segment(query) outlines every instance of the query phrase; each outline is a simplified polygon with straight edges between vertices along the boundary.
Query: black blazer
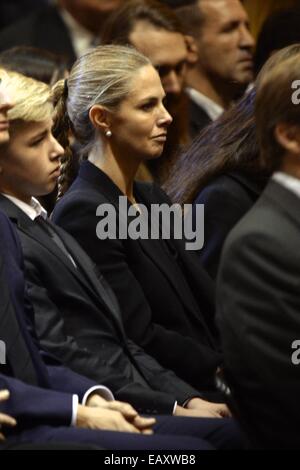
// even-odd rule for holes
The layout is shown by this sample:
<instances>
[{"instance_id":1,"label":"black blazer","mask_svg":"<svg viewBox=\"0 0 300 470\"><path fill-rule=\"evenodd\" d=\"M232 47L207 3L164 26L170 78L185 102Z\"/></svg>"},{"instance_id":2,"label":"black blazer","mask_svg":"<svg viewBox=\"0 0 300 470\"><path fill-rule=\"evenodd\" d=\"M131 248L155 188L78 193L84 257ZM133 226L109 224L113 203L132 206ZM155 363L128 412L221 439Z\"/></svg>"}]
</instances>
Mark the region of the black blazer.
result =
<instances>
[{"instance_id":1,"label":"black blazer","mask_svg":"<svg viewBox=\"0 0 300 470\"><path fill-rule=\"evenodd\" d=\"M240 219L252 206L258 198L267 182L267 179L248 175L244 173L236 171L223 174L217 177L204 188L199 193L194 201L193 214L194 216L196 204L204 204L204 246L198 253L204 267L212 278L216 280L223 243L230 231Z\"/></svg>"},{"instance_id":2,"label":"black blazer","mask_svg":"<svg viewBox=\"0 0 300 470\"><path fill-rule=\"evenodd\" d=\"M35 411L32 407L32 402L23 396L23 402L19 401L17 397L20 390L30 390L25 384L42 387L31 389L33 393L48 397L49 405L48 411L55 409L57 413L59 408L65 401L64 409L69 408L67 419L70 423L72 394L77 392L81 400L85 392L96 383L65 368L57 359L41 349L36 336L33 323L34 319L32 306L28 298L24 281L24 269L21 245L14 228L4 213L0 212L0 287L1 291L0 314L0 339L6 343L6 364L0 364L0 370L1 380L5 376L13 378L15 380L8 380L17 396L12 395L9 405L21 411L18 423L21 427L28 419L28 412L34 420L34 416L43 406L39 407L39 403L35 403ZM41 389L49 389L48 393ZM50 391L57 391L56 395Z\"/></svg>"},{"instance_id":3,"label":"black blazer","mask_svg":"<svg viewBox=\"0 0 300 470\"><path fill-rule=\"evenodd\" d=\"M77 178L69 190L56 206L53 215L55 222L71 233L88 253L101 271L113 289L119 301L127 335L165 366L175 371L179 376L199 389L212 386L214 373L222 358L216 348L211 326L214 320L214 285L200 265L197 256L185 250L183 240L162 241L164 240L107 240L98 240L95 227L100 220L96 215L96 209L100 204L111 203L119 214L119 198L122 194L115 184L100 170L94 165L87 161L82 164ZM134 190L136 199L150 208L151 203L170 203L164 192L155 185L144 183L136 183Z\"/></svg>"},{"instance_id":4,"label":"black blazer","mask_svg":"<svg viewBox=\"0 0 300 470\"><path fill-rule=\"evenodd\" d=\"M205 110L191 99L189 97L188 102L188 111L189 129L189 133L191 138L193 139L207 126L213 121L211 119Z\"/></svg>"},{"instance_id":5,"label":"black blazer","mask_svg":"<svg viewBox=\"0 0 300 470\"><path fill-rule=\"evenodd\" d=\"M72 237L57 227L52 226L77 264L77 269L39 224L33 221L13 203L4 196L0 196L0 208L7 214L18 230L24 254L26 279L28 283L28 290L35 312L36 328L42 345L53 353L72 369L110 388L118 399L130 402L140 412L152 414L172 413L175 399L180 405L191 396L199 395L197 391L176 377L174 373L162 368L158 363L125 337L119 307L114 295L100 274L96 275L92 262Z\"/></svg>"},{"instance_id":6,"label":"black blazer","mask_svg":"<svg viewBox=\"0 0 300 470\"><path fill-rule=\"evenodd\" d=\"M270 181L268 185L258 201L232 231L225 244L221 260L217 293L218 314L227 374L233 393L240 419L252 442L259 447L284 448L300 448L299 426L300 422L299 398L300 394L299 365L292 364L292 343L299 338L300 324L300 201L298 196L274 181Z\"/></svg>"},{"instance_id":7,"label":"black blazer","mask_svg":"<svg viewBox=\"0 0 300 470\"><path fill-rule=\"evenodd\" d=\"M4 29L0 33L0 50L2 51L15 46L23 45L36 47L48 50L65 57L70 66L76 60L76 56L68 30L59 14L56 5L52 6L44 6Z\"/></svg>"}]
</instances>

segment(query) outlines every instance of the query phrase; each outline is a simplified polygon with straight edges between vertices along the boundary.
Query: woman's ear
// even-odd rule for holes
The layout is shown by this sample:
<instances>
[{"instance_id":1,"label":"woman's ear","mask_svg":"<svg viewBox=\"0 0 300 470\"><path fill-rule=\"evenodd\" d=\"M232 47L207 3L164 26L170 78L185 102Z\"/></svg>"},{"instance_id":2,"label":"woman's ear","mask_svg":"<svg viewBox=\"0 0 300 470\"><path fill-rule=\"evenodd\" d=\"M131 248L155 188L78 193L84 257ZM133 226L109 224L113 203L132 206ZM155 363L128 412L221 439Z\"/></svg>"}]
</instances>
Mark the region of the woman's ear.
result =
<instances>
[{"instance_id":1,"label":"woman's ear","mask_svg":"<svg viewBox=\"0 0 300 470\"><path fill-rule=\"evenodd\" d=\"M199 53L197 44L194 38L195 37L193 37L189 35L185 35L184 37L187 48L187 63L192 66L196 64L198 60Z\"/></svg>"},{"instance_id":2,"label":"woman's ear","mask_svg":"<svg viewBox=\"0 0 300 470\"><path fill-rule=\"evenodd\" d=\"M98 129L104 133L105 133L109 130L110 126L110 114L108 110L104 107L101 105L96 104L92 106L89 112L89 118L95 128Z\"/></svg>"}]
</instances>

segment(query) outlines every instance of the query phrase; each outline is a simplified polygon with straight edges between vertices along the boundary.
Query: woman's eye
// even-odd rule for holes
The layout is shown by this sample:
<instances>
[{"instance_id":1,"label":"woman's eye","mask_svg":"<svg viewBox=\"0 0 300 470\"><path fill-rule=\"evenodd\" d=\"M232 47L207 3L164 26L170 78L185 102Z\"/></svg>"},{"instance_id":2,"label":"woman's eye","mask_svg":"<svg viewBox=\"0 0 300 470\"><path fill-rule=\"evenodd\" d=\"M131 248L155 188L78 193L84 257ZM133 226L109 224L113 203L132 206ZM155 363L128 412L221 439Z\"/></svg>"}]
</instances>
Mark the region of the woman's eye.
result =
<instances>
[{"instance_id":1,"label":"woman's eye","mask_svg":"<svg viewBox=\"0 0 300 470\"><path fill-rule=\"evenodd\" d=\"M152 109L153 105L152 103L147 103L143 105L142 105L141 109L145 110L146 111Z\"/></svg>"},{"instance_id":2,"label":"woman's eye","mask_svg":"<svg viewBox=\"0 0 300 470\"><path fill-rule=\"evenodd\" d=\"M155 100L154 102L154 100L143 104L141 107L142 110L146 111L150 111L157 105L157 101Z\"/></svg>"}]
</instances>

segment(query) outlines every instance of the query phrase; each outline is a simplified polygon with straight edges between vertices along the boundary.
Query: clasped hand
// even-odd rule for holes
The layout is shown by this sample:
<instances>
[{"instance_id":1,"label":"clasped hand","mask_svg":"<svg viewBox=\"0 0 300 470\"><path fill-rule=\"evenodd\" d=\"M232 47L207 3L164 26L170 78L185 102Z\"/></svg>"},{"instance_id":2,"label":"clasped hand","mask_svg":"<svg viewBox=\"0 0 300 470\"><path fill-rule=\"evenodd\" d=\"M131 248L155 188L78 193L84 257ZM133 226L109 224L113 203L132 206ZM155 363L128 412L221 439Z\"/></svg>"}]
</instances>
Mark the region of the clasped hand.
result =
<instances>
[{"instance_id":1,"label":"clasped hand","mask_svg":"<svg viewBox=\"0 0 300 470\"><path fill-rule=\"evenodd\" d=\"M87 406L78 405L77 421L76 425L83 428L126 432L148 434L153 434L152 428L155 423L155 418L145 418L139 415L135 409L130 404L117 401L107 401L96 394L94 394L87 400Z\"/></svg>"}]
</instances>

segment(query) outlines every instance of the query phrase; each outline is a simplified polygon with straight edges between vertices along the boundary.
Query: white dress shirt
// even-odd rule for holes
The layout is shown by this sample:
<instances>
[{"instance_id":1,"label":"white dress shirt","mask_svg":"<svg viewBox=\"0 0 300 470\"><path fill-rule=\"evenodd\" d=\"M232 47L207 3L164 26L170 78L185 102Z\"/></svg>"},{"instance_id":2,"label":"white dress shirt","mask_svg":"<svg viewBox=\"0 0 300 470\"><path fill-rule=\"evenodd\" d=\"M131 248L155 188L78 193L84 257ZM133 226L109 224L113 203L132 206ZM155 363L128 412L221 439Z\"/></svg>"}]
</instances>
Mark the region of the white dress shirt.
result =
<instances>
[{"instance_id":1,"label":"white dress shirt","mask_svg":"<svg viewBox=\"0 0 300 470\"><path fill-rule=\"evenodd\" d=\"M299 198L300 196L300 179L283 172L275 172L271 179L273 179L280 184L296 194Z\"/></svg>"},{"instance_id":2,"label":"white dress shirt","mask_svg":"<svg viewBox=\"0 0 300 470\"><path fill-rule=\"evenodd\" d=\"M224 109L219 105L205 95L193 88L189 87L187 89L186 87L186 92L189 97L193 101L206 112L212 121L215 121L224 111Z\"/></svg>"},{"instance_id":3,"label":"white dress shirt","mask_svg":"<svg viewBox=\"0 0 300 470\"><path fill-rule=\"evenodd\" d=\"M35 220L36 217L41 216L46 219L47 217L47 212L42 206L36 198L31 198L30 205L24 202L15 197L2 193L6 197L24 212L31 220ZM104 386L96 385L87 390L84 396L82 401L82 405L85 405L88 399L91 395L96 393L103 398L108 401L113 401L114 397L110 389ZM78 407L79 399L78 395L74 394L73 397L73 402L72 413L71 426L75 426L77 418Z\"/></svg>"}]
</instances>

